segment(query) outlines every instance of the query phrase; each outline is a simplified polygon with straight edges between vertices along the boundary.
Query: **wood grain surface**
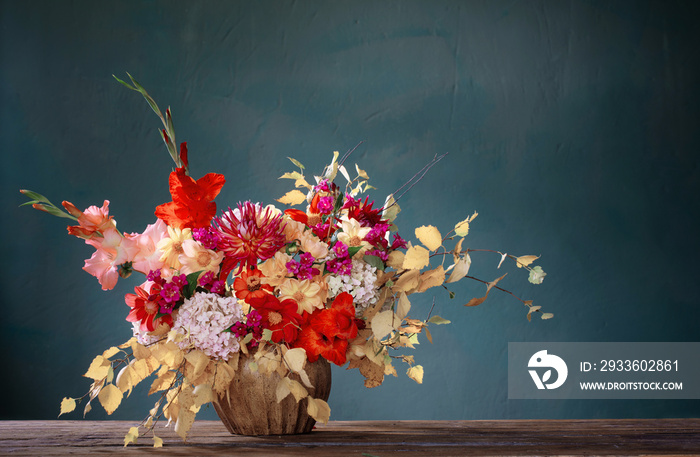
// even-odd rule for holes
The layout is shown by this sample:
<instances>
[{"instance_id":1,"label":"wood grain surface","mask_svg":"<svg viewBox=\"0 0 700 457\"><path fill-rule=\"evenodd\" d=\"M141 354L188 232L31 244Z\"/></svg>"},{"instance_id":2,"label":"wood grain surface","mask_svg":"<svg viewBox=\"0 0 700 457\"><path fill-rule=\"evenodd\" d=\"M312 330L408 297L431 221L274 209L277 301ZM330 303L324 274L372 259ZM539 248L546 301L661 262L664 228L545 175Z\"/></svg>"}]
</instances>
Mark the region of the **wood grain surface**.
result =
<instances>
[{"instance_id":1,"label":"wood grain surface","mask_svg":"<svg viewBox=\"0 0 700 457\"><path fill-rule=\"evenodd\" d=\"M171 429L158 425L155 431L164 441L164 448L153 448L151 435L140 437L137 444L123 448L123 437L134 422L120 421L0 421L0 455L37 456L94 455L212 456L227 455L258 456L416 456L457 456L610 455L632 456L649 455L700 455L700 419L646 419L642 420L555 420L481 421L385 421L331 422L327 425L320 425L309 434L286 436L250 437L231 435L220 421L196 421L187 442L183 442Z\"/></svg>"}]
</instances>

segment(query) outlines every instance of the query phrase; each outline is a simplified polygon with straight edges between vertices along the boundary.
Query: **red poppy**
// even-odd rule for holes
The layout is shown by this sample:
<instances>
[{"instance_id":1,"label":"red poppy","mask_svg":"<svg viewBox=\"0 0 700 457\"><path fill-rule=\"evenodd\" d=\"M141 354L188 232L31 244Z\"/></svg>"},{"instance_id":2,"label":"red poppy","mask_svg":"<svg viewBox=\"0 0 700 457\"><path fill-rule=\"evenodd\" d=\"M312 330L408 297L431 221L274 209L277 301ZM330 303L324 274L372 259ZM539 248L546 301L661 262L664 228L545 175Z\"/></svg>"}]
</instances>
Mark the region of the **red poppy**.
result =
<instances>
[{"instance_id":1,"label":"red poppy","mask_svg":"<svg viewBox=\"0 0 700 457\"><path fill-rule=\"evenodd\" d=\"M261 271L257 269L247 269L242 272L240 276L235 279L233 285L236 297L250 303L251 300L262 299L273 292L273 288L269 284L264 284L260 281L264 277Z\"/></svg>"},{"instance_id":2,"label":"red poppy","mask_svg":"<svg viewBox=\"0 0 700 457\"><path fill-rule=\"evenodd\" d=\"M341 366L345 364L348 341L356 337L358 333L358 329L355 319L355 312L352 296L348 293L344 292L338 295L329 309L318 310L307 316L307 322L302 327L302 331L296 343L296 347L301 347L306 350L308 361L313 362L321 356L334 363Z\"/></svg>"},{"instance_id":3,"label":"red poppy","mask_svg":"<svg viewBox=\"0 0 700 457\"><path fill-rule=\"evenodd\" d=\"M291 299L280 300L272 294L265 294L264 298L252 299L249 304L261 314L263 327L272 331L271 340L275 343L279 343L284 340L288 344L293 343L297 338L301 322L301 316L297 313L298 307L297 303Z\"/></svg>"},{"instance_id":4,"label":"red poppy","mask_svg":"<svg viewBox=\"0 0 700 457\"><path fill-rule=\"evenodd\" d=\"M156 208L155 215L169 226L180 229L187 228L196 228L208 226L216 213L216 205L213 201L219 193L225 182L225 176L215 173L209 173L196 181L187 174L185 167L180 167L170 174L169 181L170 193L173 201L160 205Z\"/></svg>"},{"instance_id":5,"label":"red poppy","mask_svg":"<svg viewBox=\"0 0 700 457\"><path fill-rule=\"evenodd\" d=\"M151 294L141 287L135 287L136 294L125 294L125 303L132 308L125 320L129 322L140 322L140 327L141 331L153 331L162 324L166 324L172 326L173 323L171 315L166 315L156 318L160 308L159 299L160 286L154 284L151 288Z\"/></svg>"}]
</instances>

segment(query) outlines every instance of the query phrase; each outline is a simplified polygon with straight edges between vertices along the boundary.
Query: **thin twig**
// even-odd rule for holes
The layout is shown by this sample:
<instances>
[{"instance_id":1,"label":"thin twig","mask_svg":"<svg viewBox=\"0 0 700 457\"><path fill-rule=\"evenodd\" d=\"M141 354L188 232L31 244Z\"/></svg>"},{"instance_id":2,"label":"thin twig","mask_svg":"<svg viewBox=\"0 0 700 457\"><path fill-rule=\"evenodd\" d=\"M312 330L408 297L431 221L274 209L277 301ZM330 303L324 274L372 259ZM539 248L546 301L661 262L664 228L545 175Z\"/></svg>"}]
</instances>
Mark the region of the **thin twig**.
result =
<instances>
[{"instance_id":1,"label":"thin twig","mask_svg":"<svg viewBox=\"0 0 700 457\"><path fill-rule=\"evenodd\" d=\"M358 143L355 147L349 150L345 153L341 159L338 164L339 166L343 165L345 161L357 148L365 142L364 140Z\"/></svg>"},{"instance_id":2,"label":"thin twig","mask_svg":"<svg viewBox=\"0 0 700 457\"><path fill-rule=\"evenodd\" d=\"M381 209L385 210L398 203L399 199L414 187L420 181L431 168L446 156L449 154L446 153L439 156L436 154L433 159L420 170L410 179L394 192L391 194L394 195L405 187L410 184L410 186L399 195L394 197L394 202L387 207Z\"/></svg>"}]
</instances>

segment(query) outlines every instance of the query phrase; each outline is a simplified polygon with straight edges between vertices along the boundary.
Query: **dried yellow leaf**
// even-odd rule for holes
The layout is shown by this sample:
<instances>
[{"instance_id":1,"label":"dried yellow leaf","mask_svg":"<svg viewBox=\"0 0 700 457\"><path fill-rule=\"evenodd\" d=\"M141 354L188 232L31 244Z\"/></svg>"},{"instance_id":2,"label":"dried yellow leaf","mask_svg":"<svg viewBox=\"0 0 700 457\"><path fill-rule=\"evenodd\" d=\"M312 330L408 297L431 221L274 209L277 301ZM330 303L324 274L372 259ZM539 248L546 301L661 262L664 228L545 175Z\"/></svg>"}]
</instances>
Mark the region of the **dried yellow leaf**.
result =
<instances>
[{"instance_id":1,"label":"dried yellow leaf","mask_svg":"<svg viewBox=\"0 0 700 457\"><path fill-rule=\"evenodd\" d=\"M324 424L328 423L330 416L331 410L328 404L324 400L308 397L307 413L317 421Z\"/></svg>"},{"instance_id":2,"label":"dried yellow leaf","mask_svg":"<svg viewBox=\"0 0 700 457\"><path fill-rule=\"evenodd\" d=\"M398 292L403 291L409 294L418 287L419 281L420 270L410 270L405 272L396 280L394 285L391 290L394 292Z\"/></svg>"},{"instance_id":3,"label":"dried yellow leaf","mask_svg":"<svg viewBox=\"0 0 700 457\"><path fill-rule=\"evenodd\" d=\"M406 252L402 268L405 269L417 270L423 268L429 264L429 258L430 252L426 249L421 246L410 246Z\"/></svg>"},{"instance_id":4,"label":"dried yellow leaf","mask_svg":"<svg viewBox=\"0 0 700 457\"><path fill-rule=\"evenodd\" d=\"M154 435L153 438L154 443L153 447L156 448L164 447L163 446L163 440L160 438Z\"/></svg>"},{"instance_id":5,"label":"dried yellow leaf","mask_svg":"<svg viewBox=\"0 0 700 457\"><path fill-rule=\"evenodd\" d=\"M303 176L301 173L294 171L296 172L288 172L279 177L278 179L293 179L295 180L303 178Z\"/></svg>"},{"instance_id":6,"label":"dried yellow leaf","mask_svg":"<svg viewBox=\"0 0 700 457\"><path fill-rule=\"evenodd\" d=\"M59 416L63 414L72 412L75 408L76 407L76 403L74 398L70 398L66 397L62 400L60 407L60 411Z\"/></svg>"},{"instance_id":7,"label":"dried yellow leaf","mask_svg":"<svg viewBox=\"0 0 700 457\"><path fill-rule=\"evenodd\" d=\"M138 360L142 359L146 359L151 356L151 352L148 348L141 344L136 341L134 341L131 346L132 352L134 357Z\"/></svg>"},{"instance_id":8,"label":"dried yellow leaf","mask_svg":"<svg viewBox=\"0 0 700 457\"><path fill-rule=\"evenodd\" d=\"M431 225L427 226L422 226L415 229L416 236L421 242L424 245L431 251L437 250L442 244L442 237L440 233L436 227Z\"/></svg>"},{"instance_id":9,"label":"dried yellow leaf","mask_svg":"<svg viewBox=\"0 0 700 457\"><path fill-rule=\"evenodd\" d=\"M521 256L516 258L516 264L518 268L522 268L522 267L530 265L531 263L540 258L540 256L528 255L524 256Z\"/></svg>"},{"instance_id":10,"label":"dried yellow leaf","mask_svg":"<svg viewBox=\"0 0 700 457\"><path fill-rule=\"evenodd\" d=\"M95 380L100 380L106 378L109 372L109 368L111 365L110 361L106 359L101 355L97 355L93 360L87 372L82 376Z\"/></svg>"},{"instance_id":11,"label":"dried yellow leaf","mask_svg":"<svg viewBox=\"0 0 700 457\"><path fill-rule=\"evenodd\" d=\"M370 325L376 339L381 340L395 330L400 325L401 321L392 310L386 310L376 314L371 321Z\"/></svg>"},{"instance_id":12,"label":"dried yellow leaf","mask_svg":"<svg viewBox=\"0 0 700 457\"><path fill-rule=\"evenodd\" d=\"M471 259L468 253L467 253L456 262L452 271L445 283L450 283L458 281L464 278L468 274L470 267L471 263Z\"/></svg>"},{"instance_id":13,"label":"dried yellow leaf","mask_svg":"<svg viewBox=\"0 0 700 457\"><path fill-rule=\"evenodd\" d=\"M288 192L282 197L276 200L280 202L280 203L293 206L300 204L306 201L306 195L300 191L295 189Z\"/></svg>"},{"instance_id":14,"label":"dried yellow leaf","mask_svg":"<svg viewBox=\"0 0 700 457\"><path fill-rule=\"evenodd\" d=\"M369 177L365 171L359 168L360 167L356 164L355 164L357 175L361 178L365 179L369 179Z\"/></svg>"},{"instance_id":15,"label":"dried yellow leaf","mask_svg":"<svg viewBox=\"0 0 700 457\"><path fill-rule=\"evenodd\" d=\"M469 226L470 222L476 218L478 214L477 212L474 212L473 215L460 222L456 224L454 229L456 235L462 237L467 236L469 230Z\"/></svg>"},{"instance_id":16,"label":"dried yellow leaf","mask_svg":"<svg viewBox=\"0 0 700 457\"><path fill-rule=\"evenodd\" d=\"M405 256L404 252L398 251L393 251L389 254L387 262L387 266L391 267L395 269L399 269L402 268Z\"/></svg>"},{"instance_id":17,"label":"dried yellow leaf","mask_svg":"<svg viewBox=\"0 0 700 457\"><path fill-rule=\"evenodd\" d=\"M412 379L419 384L422 384L424 371L422 366L421 365L417 365L413 367L412 367L407 370L407 373L408 377Z\"/></svg>"},{"instance_id":18,"label":"dried yellow leaf","mask_svg":"<svg viewBox=\"0 0 700 457\"><path fill-rule=\"evenodd\" d=\"M421 274L419 278L419 286L417 292L421 293L430 288L442 285L445 280L445 272L441 264L437 268L427 271Z\"/></svg>"},{"instance_id":19,"label":"dried yellow leaf","mask_svg":"<svg viewBox=\"0 0 700 457\"><path fill-rule=\"evenodd\" d=\"M98 400L105 410L109 416L117 409L121 402L123 395L120 389L113 384L108 384L101 390L98 396Z\"/></svg>"},{"instance_id":20,"label":"dried yellow leaf","mask_svg":"<svg viewBox=\"0 0 700 457\"><path fill-rule=\"evenodd\" d=\"M208 356L204 352L200 350L192 350L185 355L185 359L187 360L187 377L192 380L196 379L202 375L208 364L210 360Z\"/></svg>"},{"instance_id":21,"label":"dried yellow leaf","mask_svg":"<svg viewBox=\"0 0 700 457\"><path fill-rule=\"evenodd\" d=\"M397 316L401 319L405 318L410 310L411 306L410 302L405 292L400 292L396 307L396 312Z\"/></svg>"},{"instance_id":22,"label":"dried yellow leaf","mask_svg":"<svg viewBox=\"0 0 700 457\"><path fill-rule=\"evenodd\" d=\"M190 429L195 419L195 413L188 408L184 407L181 407L178 412L178 416L174 428L176 433L184 440L185 440Z\"/></svg>"},{"instance_id":23,"label":"dried yellow leaf","mask_svg":"<svg viewBox=\"0 0 700 457\"><path fill-rule=\"evenodd\" d=\"M504 278L507 274L504 274L504 275L500 277L489 283L488 282L486 294L482 297L476 298L472 298L468 303L464 305L469 307L473 306L477 306L485 301L490 291L498 282Z\"/></svg>"},{"instance_id":24,"label":"dried yellow leaf","mask_svg":"<svg viewBox=\"0 0 700 457\"><path fill-rule=\"evenodd\" d=\"M113 346L103 352L102 356L106 359L108 359L119 352L119 348Z\"/></svg>"},{"instance_id":25,"label":"dried yellow leaf","mask_svg":"<svg viewBox=\"0 0 700 457\"><path fill-rule=\"evenodd\" d=\"M291 371L297 373L303 370L307 358L305 349L301 348L297 348L288 350L287 351L285 346L282 346L284 354L283 355L284 360Z\"/></svg>"},{"instance_id":26,"label":"dried yellow leaf","mask_svg":"<svg viewBox=\"0 0 700 457\"><path fill-rule=\"evenodd\" d=\"M167 372L155 379L152 384L148 393L150 395L156 392L166 390L171 386L176 377L176 373L172 371L167 371Z\"/></svg>"},{"instance_id":27,"label":"dried yellow leaf","mask_svg":"<svg viewBox=\"0 0 700 457\"><path fill-rule=\"evenodd\" d=\"M137 441L138 435L139 437L138 427L131 427L128 432L125 436L124 441L124 447L125 447L130 444L135 444Z\"/></svg>"},{"instance_id":28,"label":"dried yellow leaf","mask_svg":"<svg viewBox=\"0 0 700 457\"><path fill-rule=\"evenodd\" d=\"M396 218L400 211L400 207L394 200L393 194L389 194L386 198L383 208L382 215L382 219L392 222Z\"/></svg>"}]
</instances>

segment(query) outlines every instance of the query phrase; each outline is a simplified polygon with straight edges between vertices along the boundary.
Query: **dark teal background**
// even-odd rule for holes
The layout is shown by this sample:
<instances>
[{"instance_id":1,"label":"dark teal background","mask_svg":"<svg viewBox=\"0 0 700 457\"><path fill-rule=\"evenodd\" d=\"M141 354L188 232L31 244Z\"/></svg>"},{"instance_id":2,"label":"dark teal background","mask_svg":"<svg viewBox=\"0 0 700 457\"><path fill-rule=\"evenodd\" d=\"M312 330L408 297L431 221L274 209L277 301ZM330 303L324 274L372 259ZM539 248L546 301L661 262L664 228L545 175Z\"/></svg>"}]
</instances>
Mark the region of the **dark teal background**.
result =
<instances>
[{"instance_id":1,"label":"dark teal background","mask_svg":"<svg viewBox=\"0 0 700 457\"><path fill-rule=\"evenodd\" d=\"M80 269L93 250L65 233L65 222L25 207L18 188L38 190L56 203L66 199L82 208L108 200L121 230L139 232L154 221L153 207L169 200L167 178L172 165L158 134L159 122L139 95L114 82L111 75L133 74L163 107L172 106L178 141L188 141L192 175L221 171L228 179L217 201L221 207L247 199L271 203L289 189L289 183L276 178L293 167L285 157L295 157L317 174L335 149L342 152L365 140L351 158L371 175L377 201L401 185L436 154L449 153L403 200L398 223L409 240L416 226L433 223L445 233L474 210L480 212L467 239L469 248L491 248L517 255L542 254L539 263L548 274L542 286L528 284L524 271L507 266L497 270L499 255L475 253L473 272L487 281L509 272L501 285L555 314L554 320L527 322L523 305L506 294L494 292L480 308L461 307L470 297L483 295L484 287L476 282L461 284L453 301L438 289L413 300L416 317L424 317L435 296L435 313L452 320L452 325L433 328L434 345L424 340L413 354L425 368L424 384L418 385L402 374L374 390L365 389L358 371L333 370L332 419L459 419L699 417L700 401L507 400L507 344L520 341L699 341L700 224L698 2L633 1L402 1L398 2L68 1L2 0L0 41L2 246L0 316L0 419L55 419L62 396L81 396L90 384L82 375L95 354L130 337L123 298L140 280L122 280L112 293L102 292L96 280ZM145 399L148 382L111 417L141 420L156 399ZM106 418L99 406L87 417Z\"/></svg>"}]
</instances>

